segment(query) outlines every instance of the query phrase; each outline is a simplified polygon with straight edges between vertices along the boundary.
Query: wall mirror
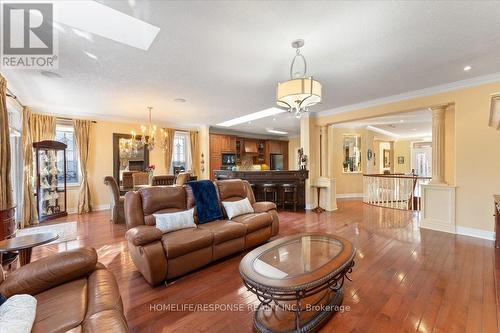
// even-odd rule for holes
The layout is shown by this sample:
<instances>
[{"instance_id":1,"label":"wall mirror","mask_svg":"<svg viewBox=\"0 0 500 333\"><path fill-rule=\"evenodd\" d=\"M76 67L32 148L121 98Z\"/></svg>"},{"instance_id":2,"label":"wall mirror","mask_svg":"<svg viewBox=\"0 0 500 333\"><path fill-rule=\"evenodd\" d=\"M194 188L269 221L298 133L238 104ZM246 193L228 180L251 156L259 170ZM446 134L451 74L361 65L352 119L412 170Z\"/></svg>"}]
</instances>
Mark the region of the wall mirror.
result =
<instances>
[{"instance_id":1,"label":"wall mirror","mask_svg":"<svg viewBox=\"0 0 500 333\"><path fill-rule=\"evenodd\" d=\"M362 173L361 166L361 136L357 135L344 135L343 140L343 173Z\"/></svg>"},{"instance_id":2,"label":"wall mirror","mask_svg":"<svg viewBox=\"0 0 500 333\"><path fill-rule=\"evenodd\" d=\"M140 144L140 136L136 136L134 139L136 144L131 144L132 135L128 134L113 133L113 176L121 186L123 178L123 172L130 171L143 171L149 166L149 151L146 146Z\"/></svg>"}]
</instances>

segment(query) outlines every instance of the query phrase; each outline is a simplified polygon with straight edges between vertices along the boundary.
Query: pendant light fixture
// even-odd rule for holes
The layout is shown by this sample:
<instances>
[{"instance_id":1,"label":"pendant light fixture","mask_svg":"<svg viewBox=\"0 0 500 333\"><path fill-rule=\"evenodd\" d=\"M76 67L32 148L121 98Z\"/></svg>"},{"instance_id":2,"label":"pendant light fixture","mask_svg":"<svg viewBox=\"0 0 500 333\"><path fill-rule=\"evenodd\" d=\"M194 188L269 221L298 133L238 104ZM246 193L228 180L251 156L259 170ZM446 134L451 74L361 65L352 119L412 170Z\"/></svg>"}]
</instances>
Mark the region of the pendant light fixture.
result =
<instances>
[{"instance_id":1,"label":"pendant light fixture","mask_svg":"<svg viewBox=\"0 0 500 333\"><path fill-rule=\"evenodd\" d=\"M321 89L322 87L319 81L314 80L312 76L308 77L306 76L307 70L307 65L305 57L301 53L300 48L304 46L304 40L299 39L292 42L292 47L297 51L291 63L290 70L290 80L277 84L277 95L276 102L278 106L286 108L289 112L294 113L297 118L301 117L303 113L308 111L310 106L320 103L322 98Z\"/></svg>"}]
</instances>

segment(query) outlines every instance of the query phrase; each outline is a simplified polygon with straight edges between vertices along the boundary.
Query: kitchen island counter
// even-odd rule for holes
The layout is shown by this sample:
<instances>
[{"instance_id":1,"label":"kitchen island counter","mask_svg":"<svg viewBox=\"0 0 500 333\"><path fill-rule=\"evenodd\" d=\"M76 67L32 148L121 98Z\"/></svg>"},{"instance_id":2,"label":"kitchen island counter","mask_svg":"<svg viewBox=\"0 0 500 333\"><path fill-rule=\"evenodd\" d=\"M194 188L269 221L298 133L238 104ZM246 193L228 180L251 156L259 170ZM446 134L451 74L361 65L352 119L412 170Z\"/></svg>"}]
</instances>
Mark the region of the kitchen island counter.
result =
<instances>
[{"instance_id":1,"label":"kitchen island counter","mask_svg":"<svg viewBox=\"0 0 500 333\"><path fill-rule=\"evenodd\" d=\"M264 170L260 171L254 170L240 170L236 171L228 170L215 170L215 178L219 180L228 179L241 179L246 180L255 185L254 188L256 199L258 201L263 201L261 185L272 183L277 184L278 188L278 201L281 202L282 198L279 186L281 184L287 184L292 183L297 185L297 192L298 208L305 209L305 181L308 177L308 170L288 170L284 171L270 170Z\"/></svg>"}]
</instances>

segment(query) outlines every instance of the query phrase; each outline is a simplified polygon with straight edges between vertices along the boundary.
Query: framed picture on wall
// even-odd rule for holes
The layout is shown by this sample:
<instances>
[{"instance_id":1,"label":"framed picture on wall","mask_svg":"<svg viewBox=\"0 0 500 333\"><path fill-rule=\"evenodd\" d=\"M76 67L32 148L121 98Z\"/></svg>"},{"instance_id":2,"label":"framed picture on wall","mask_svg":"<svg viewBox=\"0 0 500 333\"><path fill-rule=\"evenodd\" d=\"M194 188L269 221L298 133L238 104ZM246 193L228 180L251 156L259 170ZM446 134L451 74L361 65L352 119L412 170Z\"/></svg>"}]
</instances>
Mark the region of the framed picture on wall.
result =
<instances>
[{"instance_id":1,"label":"framed picture on wall","mask_svg":"<svg viewBox=\"0 0 500 333\"><path fill-rule=\"evenodd\" d=\"M398 164L404 164L404 156L398 156Z\"/></svg>"},{"instance_id":2,"label":"framed picture on wall","mask_svg":"<svg viewBox=\"0 0 500 333\"><path fill-rule=\"evenodd\" d=\"M384 149L383 152L383 167L385 168L389 168L390 166L390 150L388 149Z\"/></svg>"}]
</instances>

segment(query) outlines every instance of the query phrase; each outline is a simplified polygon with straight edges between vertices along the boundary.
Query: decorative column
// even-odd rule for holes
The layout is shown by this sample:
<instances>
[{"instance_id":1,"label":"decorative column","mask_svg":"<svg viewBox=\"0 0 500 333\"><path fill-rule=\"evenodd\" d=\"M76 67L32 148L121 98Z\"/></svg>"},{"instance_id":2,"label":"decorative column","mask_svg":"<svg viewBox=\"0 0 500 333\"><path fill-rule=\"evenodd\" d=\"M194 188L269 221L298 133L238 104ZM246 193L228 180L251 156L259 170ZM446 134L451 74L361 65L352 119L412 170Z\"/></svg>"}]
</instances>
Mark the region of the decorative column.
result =
<instances>
[{"instance_id":1,"label":"decorative column","mask_svg":"<svg viewBox=\"0 0 500 333\"><path fill-rule=\"evenodd\" d=\"M328 177L329 173L328 166L328 127L326 126L321 126L320 129L320 177Z\"/></svg>"},{"instance_id":2,"label":"decorative column","mask_svg":"<svg viewBox=\"0 0 500 333\"><path fill-rule=\"evenodd\" d=\"M438 105L440 106L431 107L430 109L432 112L432 175L431 184L438 185L445 185L444 176L445 135L445 112L448 105Z\"/></svg>"}]
</instances>

